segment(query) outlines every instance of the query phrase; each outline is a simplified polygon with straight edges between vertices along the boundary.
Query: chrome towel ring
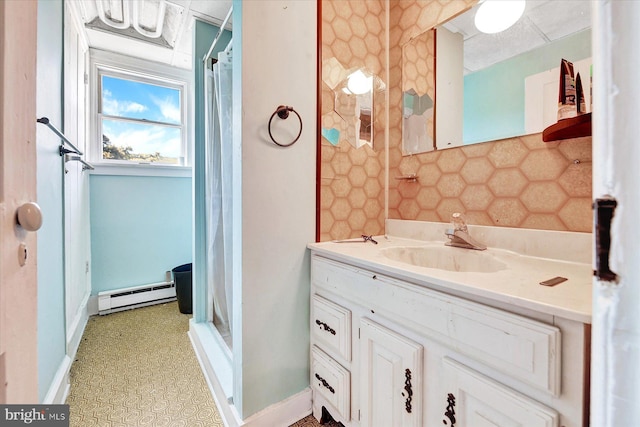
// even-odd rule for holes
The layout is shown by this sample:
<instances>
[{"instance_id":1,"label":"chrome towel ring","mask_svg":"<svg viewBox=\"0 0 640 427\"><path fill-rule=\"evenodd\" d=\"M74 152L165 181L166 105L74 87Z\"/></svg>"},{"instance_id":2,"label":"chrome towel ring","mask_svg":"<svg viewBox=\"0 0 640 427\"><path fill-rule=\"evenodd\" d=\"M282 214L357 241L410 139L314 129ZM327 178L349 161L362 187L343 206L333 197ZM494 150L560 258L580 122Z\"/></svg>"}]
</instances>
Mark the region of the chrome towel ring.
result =
<instances>
[{"instance_id":1,"label":"chrome towel ring","mask_svg":"<svg viewBox=\"0 0 640 427\"><path fill-rule=\"evenodd\" d=\"M269 135L274 143L279 146L284 147L288 147L292 145L297 142L301 135L303 127L303 123L301 117L297 111L293 107L280 105L277 108L275 112L271 115L268 126ZM272 121L276 115L283 120L287 119L289 116L289 112L293 112L298 118L300 124L300 128L298 133L294 140L288 144L284 144L280 143L276 140L272 134L271 127Z\"/></svg>"}]
</instances>

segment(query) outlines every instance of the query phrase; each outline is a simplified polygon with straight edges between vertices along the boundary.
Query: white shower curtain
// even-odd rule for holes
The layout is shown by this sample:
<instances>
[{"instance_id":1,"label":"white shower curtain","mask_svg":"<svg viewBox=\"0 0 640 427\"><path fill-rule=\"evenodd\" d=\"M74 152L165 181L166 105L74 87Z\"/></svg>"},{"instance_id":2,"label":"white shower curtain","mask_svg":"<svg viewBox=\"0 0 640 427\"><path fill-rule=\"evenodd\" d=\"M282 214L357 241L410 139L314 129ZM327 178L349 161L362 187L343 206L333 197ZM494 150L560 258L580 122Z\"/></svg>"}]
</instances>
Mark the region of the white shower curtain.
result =
<instances>
[{"instance_id":1,"label":"white shower curtain","mask_svg":"<svg viewBox=\"0 0 640 427\"><path fill-rule=\"evenodd\" d=\"M206 204L207 254L207 277L209 282L209 301L211 309L211 319L222 336L231 335L232 302L231 229L232 214L231 193L232 117L232 75L231 52L228 47L224 52L218 53L218 62L213 66L213 71L205 69L207 99L206 160ZM229 344L232 340L226 340Z\"/></svg>"}]
</instances>

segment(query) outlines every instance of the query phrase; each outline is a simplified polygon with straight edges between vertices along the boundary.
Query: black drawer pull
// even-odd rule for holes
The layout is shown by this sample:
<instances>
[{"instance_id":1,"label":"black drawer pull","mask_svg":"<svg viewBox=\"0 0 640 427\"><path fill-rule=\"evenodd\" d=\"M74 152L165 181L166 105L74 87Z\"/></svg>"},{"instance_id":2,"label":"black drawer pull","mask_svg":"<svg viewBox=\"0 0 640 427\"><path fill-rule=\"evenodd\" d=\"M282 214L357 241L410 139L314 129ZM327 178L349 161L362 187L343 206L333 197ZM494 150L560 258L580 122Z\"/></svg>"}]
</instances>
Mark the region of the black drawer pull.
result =
<instances>
[{"instance_id":1,"label":"black drawer pull","mask_svg":"<svg viewBox=\"0 0 640 427\"><path fill-rule=\"evenodd\" d=\"M333 335L336 335L336 331L328 325L328 324L317 319L316 318L315 323L320 326L326 331L327 331Z\"/></svg>"},{"instance_id":2,"label":"black drawer pull","mask_svg":"<svg viewBox=\"0 0 640 427\"><path fill-rule=\"evenodd\" d=\"M335 389L331 386L329 384L326 380L319 375L320 374L315 373L315 377L321 382L324 387L328 389L331 393L335 394Z\"/></svg>"}]
</instances>

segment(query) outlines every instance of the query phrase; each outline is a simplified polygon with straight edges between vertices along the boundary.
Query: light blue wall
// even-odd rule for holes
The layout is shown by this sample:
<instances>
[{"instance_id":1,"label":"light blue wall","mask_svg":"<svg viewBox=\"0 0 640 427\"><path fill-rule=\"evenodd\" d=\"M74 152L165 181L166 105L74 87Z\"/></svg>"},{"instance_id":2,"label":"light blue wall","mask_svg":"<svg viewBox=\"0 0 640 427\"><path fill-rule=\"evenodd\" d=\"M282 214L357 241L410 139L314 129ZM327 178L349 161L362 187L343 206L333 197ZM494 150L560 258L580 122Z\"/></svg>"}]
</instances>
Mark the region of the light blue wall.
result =
<instances>
[{"instance_id":1,"label":"light blue wall","mask_svg":"<svg viewBox=\"0 0 640 427\"><path fill-rule=\"evenodd\" d=\"M131 176L92 175L90 183L92 275L92 293L164 281L165 272L181 264L192 262L192 211L191 178Z\"/></svg>"},{"instance_id":2,"label":"light blue wall","mask_svg":"<svg viewBox=\"0 0 640 427\"><path fill-rule=\"evenodd\" d=\"M43 225L37 233L38 285L38 318L37 323L39 400L43 400L66 353L64 290L64 263L63 252L64 248L63 221L63 172L62 159L57 151L61 140L42 124L36 126L37 136L37 201L43 212ZM61 0L38 1L37 50L37 98L36 109L38 117L46 116L60 129L62 122L62 112L63 4Z\"/></svg>"},{"instance_id":3,"label":"light blue wall","mask_svg":"<svg viewBox=\"0 0 640 427\"><path fill-rule=\"evenodd\" d=\"M536 49L464 77L464 113L463 138L464 144L501 139L525 134L524 99L525 93L524 86L526 77L560 66L560 62L562 58L572 61L582 60L591 56L591 30L586 30L572 36L561 39L544 48ZM581 76L583 82L588 89L588 76Z\"/></svg>"}]
</instances>

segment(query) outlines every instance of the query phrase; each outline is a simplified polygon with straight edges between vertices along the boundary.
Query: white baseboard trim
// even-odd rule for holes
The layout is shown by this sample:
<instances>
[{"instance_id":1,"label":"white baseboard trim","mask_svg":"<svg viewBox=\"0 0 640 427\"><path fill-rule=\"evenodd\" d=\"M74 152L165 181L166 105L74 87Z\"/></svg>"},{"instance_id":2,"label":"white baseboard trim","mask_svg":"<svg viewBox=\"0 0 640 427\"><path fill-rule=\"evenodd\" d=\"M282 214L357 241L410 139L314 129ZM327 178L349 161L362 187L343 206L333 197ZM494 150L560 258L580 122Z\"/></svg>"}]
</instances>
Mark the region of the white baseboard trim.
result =
<instances>
[{"instance_id":1,"label":"white baseboard trim","mask_svg":"<svg viewBox=\"0 0 640 427\"><path fill-rule=\"evenodd\" d=\"M242 426L247 427L286 426L288 426L311 414L312 412L312 392L310 388L307 388L302 391L284 400L270 406L244 420Z\"/></svg>"},{"instance_id":2,"label":"white baseboard trim","mask_svg":"<svg viewBox=\"0 0 640 427\"><path fill-rule=\"evenodd\" d=\"M312 413L312 392L309 387L298 393L272 405L247 418L246 420L242 420L233 402L232 395L233 391L232 382L233 375L231 361L226 358L224 352L216 341L214 336L213 325L198 323L191 320L190 324L189 335L196 355L215 402L219 410L225 426L230 427L257 427L288 426Z\"/></svg>"},{"instance_id":3,"label":"white baseboard trim","mask_svg":"<svg viewBox=\"0 0 640 427\"><path fill-rule=\"evenodd\" d=\"M69 373L72 359L67 354L63 359L56 373L47 393L44 398L42 404L64 404L69 393L70 387Z\"/></svg>"}]
</instances>

